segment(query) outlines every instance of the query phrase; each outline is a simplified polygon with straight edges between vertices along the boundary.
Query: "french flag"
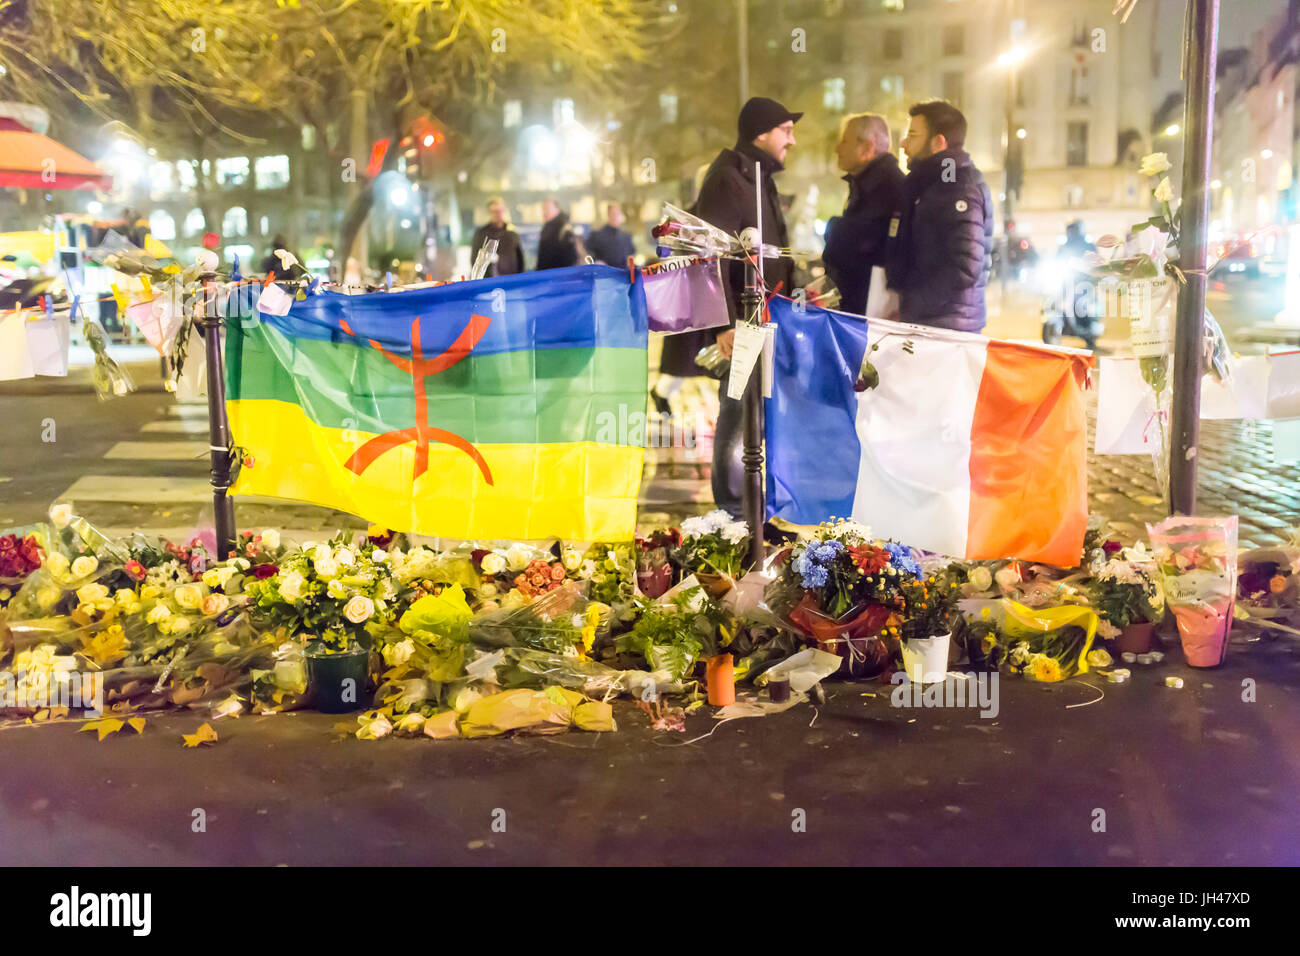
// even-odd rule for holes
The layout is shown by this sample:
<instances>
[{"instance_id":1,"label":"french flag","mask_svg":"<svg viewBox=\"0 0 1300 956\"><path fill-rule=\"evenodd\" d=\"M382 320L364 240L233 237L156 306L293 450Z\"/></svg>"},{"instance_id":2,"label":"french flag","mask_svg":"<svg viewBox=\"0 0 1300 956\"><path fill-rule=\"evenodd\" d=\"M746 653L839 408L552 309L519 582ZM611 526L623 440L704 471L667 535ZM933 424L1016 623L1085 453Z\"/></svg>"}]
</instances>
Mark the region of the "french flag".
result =
<instances>
[{"instance_id":1,"label":"french flag","mask_svg":"<svg viewBox=\"0 0 1300 956\"><path fill-rule=\"evenodd\" d=\"M769 308L776 324L772 393L766 404L767 514L798 524L816 524L834 517L850 517L871 527L874 534L945 555L972 560L1018 558L1069 567L1079 564L1087 521L1086 415L1084 393L1093 359L1085 352L995 340L977 335L849 315L774 297ZM857 393L854 386L867 351L880 379L877 387Z\"/></svg>"}]
</instances>

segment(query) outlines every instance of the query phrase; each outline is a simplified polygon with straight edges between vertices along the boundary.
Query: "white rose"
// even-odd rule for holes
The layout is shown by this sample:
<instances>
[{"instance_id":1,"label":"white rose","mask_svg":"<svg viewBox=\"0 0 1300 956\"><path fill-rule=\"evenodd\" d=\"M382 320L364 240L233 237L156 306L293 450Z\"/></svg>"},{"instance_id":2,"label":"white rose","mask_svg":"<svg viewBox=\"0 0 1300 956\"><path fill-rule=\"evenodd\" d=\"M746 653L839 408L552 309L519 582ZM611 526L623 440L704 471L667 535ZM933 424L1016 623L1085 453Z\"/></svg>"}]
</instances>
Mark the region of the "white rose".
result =
<instances>
[{"instance_id":1,"label":"white rose","mask_svg":"<svg viewBox=\"0 0 1300 956\"><path fill-rule=\"evenodd\" d=\"M151 608L146 617L147 622L153 624L159 624L169 618L171 615L170 609L164 604L160 603Z\"/></svg>"},{"instance_id":2,"label":"white rose","mask_svg":"<svg viewBox=\"0 0 1300 956\"><path fill-rule=\"evenodd\" d=\"M344 609L344 616L353 623L359 624L369 619L374 613L375 607L373 601L367 597L356 595L348 602Z\"/></svg>"},{"instance_id":3,"label":"white rose","mask_svg":"<svg viewBox=\"0 0 1300 956\"><path fill-rule=\"evenodd\" d=\"M345 547L341 547L334 552L334 559L340 566L347 567L352 567L355 563L355 553L350 549Z\"/></svg>"},{"instance_id":4,"label":"white rose","mask_svg":"<svg viewBox=\"0 0 1300 956\"><path fill-rule=\"evenodd\" d=\"M1154 191L1154 197L1159 202L1168 203L1173 200L1173 192L1171 183L1169 177L1164 177L1160 182Z\"/></svg>"},{"instance_id":5,"label":"white rose","mask_svg":"<svg viewBox=\"0 0 1300 956\"><path fill-rule=\"evenodd\" d=\"M1166 153L1162 152L1145 155L1141 160L1139 171L1143 176L1158 176L1172 168Z\"/></svg>"},{"instance_id":6,"label":"white rose","mask_svg":"<svg viewBox=\"0 0 1300 956\"><path fill-rule=\"evenodd\" d=\"M578 570L581 566L583 562L583 554L575 549L564 550L562 557L562 563L565 569L572 572Z\"/></svg>"},{"instance_id":7,"label":"white rose","mask_svg":"<svg viewBox=\"0 0 1300 956\"><path fill-rule=\"evenodd\" d=\"M279 585L279 590L282 597L291 602L296 602L302 597L301 590L306 581L300 572L294 570L280 576Z\"/></svg>"},{"instance_id":8,"label":"white rose","mask_svg":"<svg viewBox=\"0 0 1300 956\"><path fill-rule=\"evenodd\" d=\"M50 585L46 585L37 592L37 602L42 610L49 610L59 601L63 593L60 588Z\"/></svg>"},{"instance_id":9,"label":"white rose","mask_svg":"<svg viewBox=\"0 0 1300 956\"><path fill-rule=\"evenodd\" d=\"M375 548L371 554L371 559L373 563L382 564L387 562L389 558L388 552L380 548Z\"/></svg>"},{"instance_id":10,"label":"white rose","mask_svg":"<svg viewBox=\"0 0 1300 956\"><path fill-rule=\"evenodd\" d=\"M228 609L230 599L223 594L213 593L204 597L201 606L202 613L207 616L211 616L219 614Z\"/></svg>"},{"instance_id":11,"label":"white rose","mask_svg":"<svg viewBox=\"0 0 1300 956\"><path fill-rule=\"evenodd\" d=\"M79 601L84 604L92 604L104 600L108 595L108 589L104 585L96 583L89 583L78 589L76 593Z\"/></svg>"},{"instance_id":12,"label":"white rose","mask_svg":"<svg viewBox=\"0 0 1300 956\"><path fill-rule=\"evenodd\" d=\"M505 570L507 565L506 558L496 552L491 552L483 557L481 564L482 569L484 573L493 575L498 574Z\"/></svg>"},{"instance_id":13,"label":"white rose","mask_svg":"<svg viewBox=\"0 0 1300 956\"><path fill-rule=\"evenodd\" d=\"M345 597L347 593L346 589L339 580L330 580L327 585L327 596L337 599L341 599Z\"/></svg>"},{"instance_id":14,"label":"white rose","mask_svg":"<svg viewBox=\"0 0 1300 956\"><path fill-rule=\"evenodd\" d=\"M969 575L969 581L974 588L979 591L987 591L992 588L993 580L990 570L984 566L979 566L972 569Z\"/></svg>"},{"instance_id":15,"label":"white rose","mask_svg":"<svg viewBox=\"0 0 1300 956\"><path fill-rule=\"evenodd\" d=\"M998 570L994 576L999 588L1003 591L1009 591L1022 579L1014 565L1008 565Z\"/></svg>"},{"instance_id":16,"label":"white rose","mask_svg":"<svg viewBox=\"0 0 1300 956\"><path fill-rule=\"evenodd\" d=\"M327 543L322 543L313 548L313 559L318 562L324 560L332 560L333 556L332 551Z\"/></svg>"},{"instance_id":17,"label":"white rose","mask_svg":"<svg viewBox=\"0 0 1300 956\"><path fill-rule=\"evenodd\" d=\"M521 571L526 568L532 558L533 550L522 544L513 544L506 551L506 563L511 571Z\"/></svg>"},{"instance_id":18,"label":"white rose","mask_svg":"<svg viewBox=\"0 0 1300 956\"><path fill-rule=\"evenodd\" d=\"M114 593L114 597L117 603L125 608L136 602L136 596L134 591L130 588L120 588Z\"/></svg>"},{"instance_id":19,"label":"white rose","mask_svg":"<svg viewBox=\"0 0 1300 956\"><path fill-rule=\"evenodd\" d=\"M174 634L182 633L190 628L191 624L190 619L182 615L178 615L170 620L170 632Z\"/></svg>"},{"instance_id":20,"label":"white rose","mask_svg":"<svg viewBox=\"0 0 1300 956\"><path fill-rule=\"evenodd\" d=\"M95 572L98 567L98 562L96 558L92 556L82 556L73 561L71 565L72 574L76 577L85 577Z\"/></svg>"},{"instance_id":21,"label":"white rose","mask_svg":"<svg viewBox=\"0 0 1300 956\"><path fill-rule=\"evenodd\" d=\"M406 663L414 653L415 647L413 639L407 638L398 643L385 645L381 655L389 666L399 666Z\"/></svg>"},{"instance_id":22,"label":"white rose","mask_svg":"<svg viewBox=\"0 0 1300 956\"><path fill-rule=\"evenodd\" d=\"M484 598L491 598L496 596L499 592L499 588L493 583L489 582L482 585L479 589L480 596Z\"/></svg>"},{"instance_id":23,"label":"white rose","mask_svg":"<svg viewBox=\"0 0 1300 956\"><path fill-rule=\"evenodd\" d=\"M221 587L222 583L217 568L210 568L203 573L201 577L202 583L210 589L215 589Z\"/></svg>"},{"instance_id":24,"label":"white rose","mask_svg":"<svg viewBox=\"0 0 1300 956\"><path fill-rule=\"evenodd\" d=\"M331 558L323 560L319 558L315 561L315 569L317 574L324 578L332 578L337 576L339 572L339 565Z\"/></svg>"},{"instance_id":25,"label":"white rose","mask_svg":"<svg viewBox=\"0 0 1300 956\"><path fill-rule=\"evenodd\" d=\"M173 592L173 597L180 607L191 610L197 610L201 606L204 594L201 587L196 584L185 584L177 587Z\"/></svg>"},{"instance_id":26,"label":"white rose","mask_svg":"<svg viewBox=\"0 0 1300 956\"><path fill-rule=\"evenodd\" d=\"M261 532L261 537L262 545L269 550L273 550L279 548L281 543L280 534L276 529L266 529Z\"/></svg>"},{"instance_id":27,"label":"white rose","mask_svg":"<svg viewBox=\"0 0 1300 956\"><path fill-rule=\"evenodd\" d=\"M56 528L63 529L69 524L73 515L71 503L59 503L52 505L49 511L49 518Z\"/></svg>"}]
</instances>

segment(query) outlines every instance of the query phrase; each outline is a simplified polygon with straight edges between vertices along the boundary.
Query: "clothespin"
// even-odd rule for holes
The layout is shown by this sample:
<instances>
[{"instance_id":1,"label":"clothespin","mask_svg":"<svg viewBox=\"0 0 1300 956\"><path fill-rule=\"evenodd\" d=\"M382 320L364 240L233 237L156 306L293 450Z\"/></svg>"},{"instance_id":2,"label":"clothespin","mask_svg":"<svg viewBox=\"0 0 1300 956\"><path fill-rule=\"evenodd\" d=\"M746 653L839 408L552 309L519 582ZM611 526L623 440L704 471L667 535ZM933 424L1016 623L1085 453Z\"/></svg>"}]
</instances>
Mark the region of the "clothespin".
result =
<instances>
[{"instance_id":1,"label":"clothespin","mask_svg":"<svg viewBox=\"0 0 1300 956\"><path fill-rule=\"evenodd\" d=\"M71 302L69 313L69 318L70 322L75 320L79 305L80 295L74 295Z\"/></svg>"},{"instance_id":2,"label":"clothespin","mask_svg":"<svg viewBox=\"0 0 1300 956\"><path fill-rule=\"evenodd\" d=\"M626 264L629 270L629 275L630 281L635 285L636 277L636 269L634 257L629 255L626 260Z\"/></svg>"},{"instance_id":3,"label":"clothespin","mask_svg":"<svg viewBox=\"0 0 1300 956\"><path fill-rule=\"evenodd\" d=\"M239 254L235 253L232 256L232 279L238 282L241 278Z\"/></svg>"},{"instance_id":4,"label":"clothespin","mask_svg":"<svg viewBox=\"0 0 1300 956\"><path fill-rule=\"evenodd\" d=\"M432 278L431 273L426 272L426 281L432 281Z\"/></svg>"},{"instance_id":5,"label":"clothespin","mask_svg":"<svg viewBox=\"0 0 1300 956\"><path fill-rule=\"evenodd\" d=\"M391 272L385 272L385 283L387 291L392 292L393 277Z\"/></svg>"},{"instance_id":6,"label":"clothespin","mask_svg":"<svg viewBox=\"0 0 1300 956\"><path fill-rule=\"evenodd\" d=\"M273 282L275 278L275 274L274 270L268 271L268 273L263 283L263 288L264 288Z\"/></svg>"},{"instance_id":7,"label":"clothespin","mask_svg":"<svg viewBox=\"0 0 1300 956\"><path fill-rule=\"evenodd\" d=\"M315 294L316 290L320 283L320 279L316 277L312 276L307 289L307 294Z\"/></svg>"},{"instance_id":8,"label":"clothespin","mask_svg":"<svg viewBox=\"0 0 1300 956\"><path fill-rule=\"evenodd\" d=\"M762 316L763 323L770 321L770 299L779 294L785 280L779 280L769 296L765 297L763 305Z\"/></svg>"},{"instance_id":9,"label":"clothespin","mask_svg":"<svg viewBox=\"0 0 1300 956\"><path fill-rule=\"evenodd\" d=\"M114 282L110 287L113 299L116 301L119 312L124 313L127 307L127 300L125 296Z\"/></svg>"},{"instance_id":10,"label":"clothespin","mask_svg":"<svg viewBox=\"0 0 1300 956\"><path fill-rule=\"evenodd\" d=\"M144 295L148 298L153 298L153 293L150 279L147 275L141 274L140 278L142 285Z\"/></svg>"},{"instance_id":11,"label":"clothespin","mask_svg":"<svg viewBox=\"0 0 1300 956\"><path fill-rule=\"evenodd\" d=\"M53 309L53 301L52 296L45 296L43 294L40 298L40 306L44 311L47 319L52 319L54 314Z\"/></svg>"}]
</instances>

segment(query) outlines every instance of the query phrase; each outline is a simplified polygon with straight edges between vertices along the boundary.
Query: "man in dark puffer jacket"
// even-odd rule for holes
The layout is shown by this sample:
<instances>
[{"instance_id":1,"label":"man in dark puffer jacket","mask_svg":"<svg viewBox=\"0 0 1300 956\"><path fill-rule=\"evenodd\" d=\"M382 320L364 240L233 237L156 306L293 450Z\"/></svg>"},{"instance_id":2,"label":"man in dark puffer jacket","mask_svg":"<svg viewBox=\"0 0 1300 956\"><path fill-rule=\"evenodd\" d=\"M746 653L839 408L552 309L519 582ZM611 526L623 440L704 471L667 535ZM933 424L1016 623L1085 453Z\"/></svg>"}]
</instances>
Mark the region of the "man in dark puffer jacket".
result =
<instances>
[{"instance_id":1,"label":"man in dark puffer jacket","mask_svg":"<svg viewBox=\"0 0 1300 956\"><path fill-rule=\"evenodd\" d=\"M993 206L989 188L963 148L967 123L962 113L945 101L936 100L915 104L909 111L911 118L903 146L909 160L909 172L905 182L905 207L894 234L888 277L890 287L898 290L901 321L979 333L985 325L985 290L991 265Z\"/></svg>"}]
</instances>

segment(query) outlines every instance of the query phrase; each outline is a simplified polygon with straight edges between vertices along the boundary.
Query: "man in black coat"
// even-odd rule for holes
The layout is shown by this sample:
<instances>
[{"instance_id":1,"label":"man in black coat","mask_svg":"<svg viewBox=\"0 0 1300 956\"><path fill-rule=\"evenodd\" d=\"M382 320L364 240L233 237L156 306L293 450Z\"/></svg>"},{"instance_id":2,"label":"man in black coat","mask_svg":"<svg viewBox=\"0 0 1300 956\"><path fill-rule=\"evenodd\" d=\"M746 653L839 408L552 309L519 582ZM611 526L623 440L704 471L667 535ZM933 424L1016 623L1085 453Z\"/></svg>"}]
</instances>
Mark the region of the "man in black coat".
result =
<instances>
[{"instance_id":1,"label":"man in black coat","mask_svg":"<svg viewBox=\"0 0 1300 956\"><path fill-rule=\"evenodd\" d=\"M539 238L536 269L540 270L573 266L578 264L583 257L581 242L570 224L568 216L560 208L556 200L548 198L543 202L543 215L545 219Z\"/></svg>"},{"instance_id":2,"label":"man in black coat","mask_svg":"<svg viewBox=\"0 0 1300 956\"><path fill-rule=\"evenodd\" d=\"M520 236L508 223L506 217L506 203L499 197L488 200L489 222L479 227L474 233L471 245L471 263L477 258L479 251L488 240L495 239L498 243L495 257L488 267L485 276L496 276L520 273L525 271L524 255Z\"/></svg>"},{"instance_id":3,"label":"man in black coat","mask_svg":"<svg viewBox=\"0 0 1300 956\"><path fill-rule=\"evenodd\" d=\"M619 204L610 203L607 210L607 224L591 232L586 243L589 254L595 261L618 267L626 267L627 257L635 255L632 237L620 228L626 220Z\"/></svg>"},{"instance_id":4,"label":"man in black coat","mask_svg":"<svg viewBox=\"0 0 1300 956\"><path fill-rule=\"evenodd\" d=\"M863 113L849 116L844 120L836 152L838 167L847 173L843 178L849 184L849 194L842 216L834 217L827 224L823 262L830 277L840 292L840 310L861 315L865 314L873 266L885 267L890 221L902 210L904 174L891 150L889 127L885 119L877 114Z\"/></svg>"},{"instance_id":5,"label":"man in black coat","mask_svg":"<svg viewBox=\"0 0 1300 956\"><path fill-rule=\"evenodd\" d=\"M899 292L900 317L903 321L971 332L981 332L986 321L985 290L991 265L993 206L990 191L963 147L967 124L962 113L946 101L934 100L916 104L909 111L911 118L903 146L910 163L905 185L905 206L890 255L889 285Z\"/></svg>"},{"instance_id":6,"label":"man in black coat","mask_svg":"<svg viewBox=\"0 0 1300 956\"><path fill-rule=\"evenodd\" d=\"M803 114L791 112L772 99L757 97L749 99L740 112L736 147L722 150L705 174L694 211L702 219L732 235L757 226L756 198L762 196L762 243L784 248L788 246L788 233L773 175L782 170L787 150L795 144L794 125ZM726 377L719 383L719 415L714 435L712 483L715 505L740 518L742 507L743 467L741 463L741 402L728 397ZM716 343L723 355L729 358L733 347L736 321L741 315L741 297L744 286L744 263L724 259L721 264L731 326L716 335ZM793 263L789 258L764 259L764 279L768 289L792 295Z\"/></svg>"}]
</instances>

